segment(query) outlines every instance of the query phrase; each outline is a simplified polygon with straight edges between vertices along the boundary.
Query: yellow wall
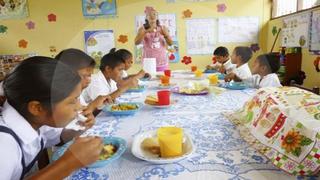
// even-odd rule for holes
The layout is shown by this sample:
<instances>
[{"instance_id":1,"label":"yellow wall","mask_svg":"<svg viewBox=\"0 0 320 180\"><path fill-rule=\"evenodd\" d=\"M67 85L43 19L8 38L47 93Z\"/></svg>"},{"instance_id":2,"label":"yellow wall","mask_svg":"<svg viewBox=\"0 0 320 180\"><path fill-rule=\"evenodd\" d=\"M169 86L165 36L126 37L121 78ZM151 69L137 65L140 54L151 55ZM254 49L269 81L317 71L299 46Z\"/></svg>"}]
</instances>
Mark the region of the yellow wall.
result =
<instances>
[{"instance_id":1,"label":"yellow wall","mask_svg":"<svg viewBox=\"0 0 320 180\"><path fill-rule=\"evenodd\" d=\"M234 17L241 16L256 16L260 17L261 29L259 36L259 43L263 51L267 50L266 38L267 30L266 24L270 17L270 4L269 0L231 0L191 3L184 0L179 0L175 3L167 3L166 0L117 0L118 13L117 18L111 18L105 19L101 18L93 20L84 18L82 14L81 0L28 0L29 4L29 12L30 16L26 19L16 20L1 20L0 24L7 26L9 28L7 34L0 34L0 54L17 54L35 52L40 55L52 56L52 54L49 50L49 46L55 46L58 51L70 47L84 49L83 31L87 30L106 29L113 29L115 32L115 40L121 34L126 34L129 38L129 42L125 44L116 42L116 48L127 48L133 52L135 32L134 25L136 15L142 14L146 5L154 6L160 13L175 13L177 17L178 38L180 49L180 56L186 55L185 33L185 22L182 18L182 12L189 8L193 13L192 18L202 18L228 16ZM211 62L211 56L192 56L194 63L201 67L203 67ZM225 13L218 13L216 9L216 5L223 2L227 5L227 9ZM54 12L57 16L57 22L51 24L47 20L47 15ZM21 39L26 39L29 43L28 47L24 49L19 48L17 43ZM33 30L28 30L24 24L30 20L34 21L37 27ZM178 63L176 64L171 64L172 69L187 68L184 64ZM231 52L236 45L251 45L249 44L220 44L227 46ZM141 66L135 65L133 69L135 70Z\"/></svg>"},{"instance_id":2,"label":"yellow wall","mask_svg":"<svg viewBox=\"0 0 320 180\"><path fill-rule=\"evenodd\" d=\"M303 70L306 74L306 78L303 85L307 87L311 88L315 86L320 86L320 73L316 72L315 68L314 67L313 62L316 58L317 57L316 55L312 55L308 50L308 48L303 48L302 51L302 72ZM267 39L268 41L267 46L269 50L271 49L275 36L272 35L272 30L273 26L280 27L282 27L282 22L283 18L277 18L279 19L270 20L268 23L268 30ZM281 38L279 37L278 41L277 41L275 46L274 51L278 51L280 46L281 46ZM319 9L320 9L320 8L316 8Z\"/></svg>"}]
</instances>

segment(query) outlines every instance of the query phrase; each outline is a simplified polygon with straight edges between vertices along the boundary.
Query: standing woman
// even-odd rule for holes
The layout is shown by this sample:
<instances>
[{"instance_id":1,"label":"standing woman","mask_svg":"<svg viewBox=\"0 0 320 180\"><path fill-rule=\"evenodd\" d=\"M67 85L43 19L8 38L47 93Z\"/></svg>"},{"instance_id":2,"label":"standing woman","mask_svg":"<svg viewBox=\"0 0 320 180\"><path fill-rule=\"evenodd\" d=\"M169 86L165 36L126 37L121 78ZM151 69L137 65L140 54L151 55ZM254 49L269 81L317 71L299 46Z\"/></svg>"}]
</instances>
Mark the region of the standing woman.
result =
<instances>
[{"instance_id":1,"label":"standing woman","mask_svg":"<svg viewBox=\"0 0 320 180\"><path fill-rule=\"evenodd\" d=\"M137 45L141 43L143 43L143 52L142 59L147 58L156 58L157 71L162 71L168 69L168 64L169 66L167 55L167 45L172 45L172 40L169 34L167 27L163 26L161 26L159 21L158 18L158 12L152 7L146 7L145 11L146 17L145 24L141 27L139 28L138 33L135 39L135 44Z\"/></svg>"}]
</instances>

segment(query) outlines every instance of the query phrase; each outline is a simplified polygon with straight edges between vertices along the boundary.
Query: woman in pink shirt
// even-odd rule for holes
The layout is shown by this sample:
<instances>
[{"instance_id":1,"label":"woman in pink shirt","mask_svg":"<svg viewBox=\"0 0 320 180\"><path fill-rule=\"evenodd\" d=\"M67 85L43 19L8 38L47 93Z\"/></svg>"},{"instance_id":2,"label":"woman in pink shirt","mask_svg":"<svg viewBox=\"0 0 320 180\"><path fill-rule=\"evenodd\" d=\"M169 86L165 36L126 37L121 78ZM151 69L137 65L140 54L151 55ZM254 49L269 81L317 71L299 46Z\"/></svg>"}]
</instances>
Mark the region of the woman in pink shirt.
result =
<instances>
[{"instance_id":1,"label":"woman in pink shirt","mask_svg":"<svg viewBox=\"0 0 320 180\"><path fill-rule=\"evenodd\" d=\"M139 28L138 33L135 39L135 44L137 45L141 43L143 43L143 54L142 58L156 58L157 70L158 71L162 71L168 69L167 46L168 45L172 45L172 40L169 34L168 30L165 26L161 26L159 21L158 18L158 12L152 7L146 7L145 11L146 17L145 24L141 27Z\"/></svg>"}]
</instances>

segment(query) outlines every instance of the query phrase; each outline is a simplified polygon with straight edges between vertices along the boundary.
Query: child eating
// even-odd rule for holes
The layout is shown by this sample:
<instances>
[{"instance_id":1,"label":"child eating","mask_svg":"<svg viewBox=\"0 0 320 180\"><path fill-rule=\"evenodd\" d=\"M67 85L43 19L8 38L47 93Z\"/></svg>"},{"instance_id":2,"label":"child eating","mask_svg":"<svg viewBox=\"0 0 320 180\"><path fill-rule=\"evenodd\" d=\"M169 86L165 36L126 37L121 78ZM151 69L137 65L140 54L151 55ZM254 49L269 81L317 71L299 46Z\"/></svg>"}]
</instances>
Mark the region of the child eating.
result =
<instances>
[{"instance_id":1,"label":"child eating","mask_svg":"<svg viewBox=\"0 0 320 180\"><path fill-rule=\"evenodd\" d=\"M216 63L215 61L214 63L207 66L207 69L210 70L219 70L220 72L222 65L223 67L223 64L227 62L229 59L229 53L227 48L222 46L219 47L215 49L213 54L215 59L216 59Z\"/></svg>"}]
</instances>

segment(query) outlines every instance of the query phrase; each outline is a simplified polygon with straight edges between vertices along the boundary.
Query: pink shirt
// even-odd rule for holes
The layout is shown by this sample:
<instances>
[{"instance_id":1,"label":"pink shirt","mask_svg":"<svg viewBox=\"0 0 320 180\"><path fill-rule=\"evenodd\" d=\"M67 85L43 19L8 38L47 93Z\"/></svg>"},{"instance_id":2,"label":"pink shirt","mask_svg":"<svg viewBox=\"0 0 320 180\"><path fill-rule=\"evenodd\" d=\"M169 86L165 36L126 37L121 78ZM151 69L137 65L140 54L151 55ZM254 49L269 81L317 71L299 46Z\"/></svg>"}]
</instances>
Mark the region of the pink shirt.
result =
<instances>
[{"instance_id":1,"label":"pink shirt","mask_svg":"<svg viewBox=\"0 0 320 180\"><path fill-rule=\"evenodd\" d=\"M168 69L168 62L166 46L166 41L164 37L160 32L162 27L157 27L157 29L153 32L149 32L144 36L143 43L143 53L142 58L156 58L157 67L157 71L162 71Z\"/></svg>"}]
</instances>

